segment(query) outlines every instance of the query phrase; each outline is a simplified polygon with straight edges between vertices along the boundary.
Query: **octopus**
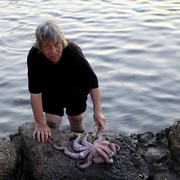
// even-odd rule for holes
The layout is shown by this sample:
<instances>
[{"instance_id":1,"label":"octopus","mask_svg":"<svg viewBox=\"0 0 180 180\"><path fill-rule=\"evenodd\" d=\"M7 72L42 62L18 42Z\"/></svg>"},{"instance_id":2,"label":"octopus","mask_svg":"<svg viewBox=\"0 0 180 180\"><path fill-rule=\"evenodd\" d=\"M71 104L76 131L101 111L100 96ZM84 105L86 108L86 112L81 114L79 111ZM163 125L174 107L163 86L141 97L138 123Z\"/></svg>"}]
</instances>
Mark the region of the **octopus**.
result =
<instances>
[{"instance_id":1,"label":"octopus","mask_svg":"<svg viewBox=\"0 0 180 180\"><path fill-rule=\"evenodd\" d=\"M52 144L55 149L65 152L63 153L71 158L78 159L77 164L76 164L78 168L83 169L85 169L89 167L93 163L98 164L103 163L112 164L113 162L113 157L116 156L117 152L120 149L119 146L113 143L108 142L110 141L103 140L102 136L98 134L97 134L96 138L92 143L88 141L88 136L91 134L87 133L89 134L85 134L82 138L81 145L80 142L81 137L80 135L76 135L75 139L73 142L73 149L77 152L71 152L64 146L58 146L54 144L53 144L51 140L48 140L50 144Z\"/></svg>"}]
</instances>

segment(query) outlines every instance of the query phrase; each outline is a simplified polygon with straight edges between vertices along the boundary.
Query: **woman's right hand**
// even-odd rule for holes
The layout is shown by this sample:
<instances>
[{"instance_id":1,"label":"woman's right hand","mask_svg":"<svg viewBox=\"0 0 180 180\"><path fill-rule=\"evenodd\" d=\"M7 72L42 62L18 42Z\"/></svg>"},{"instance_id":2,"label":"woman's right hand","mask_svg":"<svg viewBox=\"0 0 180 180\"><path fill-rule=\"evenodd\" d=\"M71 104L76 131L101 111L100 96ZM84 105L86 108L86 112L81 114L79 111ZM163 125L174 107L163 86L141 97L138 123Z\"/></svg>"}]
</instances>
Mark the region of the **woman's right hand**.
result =
<instances>
[{"instance_id":1,"label":"woman's right hand","mask_svg":"<svg viewBox=\"0 0 180 180\"><path fill-rule=\"evenodd\" d=\"M43 142L47 141L50 136L51 138L51 131L49 127L45 124L41 125L37 123L35 123L35 129L33 133L33 139L36 139L36 137L38 142Z\"/></svg>"}]
</instances>

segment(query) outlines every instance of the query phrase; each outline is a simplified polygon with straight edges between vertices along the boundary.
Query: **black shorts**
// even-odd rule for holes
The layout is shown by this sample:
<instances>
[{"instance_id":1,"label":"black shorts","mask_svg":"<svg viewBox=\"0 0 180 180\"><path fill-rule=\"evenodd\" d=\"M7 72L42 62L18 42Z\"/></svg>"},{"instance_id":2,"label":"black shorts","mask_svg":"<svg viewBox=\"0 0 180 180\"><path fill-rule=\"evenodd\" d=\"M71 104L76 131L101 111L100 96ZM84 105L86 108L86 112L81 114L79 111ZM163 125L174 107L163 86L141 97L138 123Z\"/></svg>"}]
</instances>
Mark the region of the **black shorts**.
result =
<instances>
[{"instance_id":1,"label":"black shorts","mask_svg":"<svg viewBox=\"0 0 180 180\"><path fill-rule=\"evenodd\" d=\"M80 95L82 96L77 95L71 96L58 97L58 95L53 93L48 94L46 93L42 93L42 97L43 109L44 112L61 116L65 115L64 114L64 109L66 109L66 114L72 116L78 115L84 112L85 112L87 105L87 98L88 98L87 94L85 95Z\"/></svg>"}]
</instances>

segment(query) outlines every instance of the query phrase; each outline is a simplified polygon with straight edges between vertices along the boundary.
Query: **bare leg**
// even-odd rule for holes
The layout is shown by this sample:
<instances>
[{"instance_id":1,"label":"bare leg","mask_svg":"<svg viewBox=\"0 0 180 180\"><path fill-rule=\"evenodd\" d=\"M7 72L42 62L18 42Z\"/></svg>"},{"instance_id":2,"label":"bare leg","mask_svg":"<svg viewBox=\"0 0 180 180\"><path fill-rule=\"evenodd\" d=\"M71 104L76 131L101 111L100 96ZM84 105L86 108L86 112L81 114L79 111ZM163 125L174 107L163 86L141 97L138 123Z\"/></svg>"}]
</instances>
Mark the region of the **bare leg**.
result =
<instances>
[{"instance_id":1,"label":"bare leg","mask_svg":"<svg viewBox=\"0 0 180 180\"><path fill-rule=\"evenodd\" d=\"M85 128L84 121L84 113L82 113L82 114L74 116L71 116L67 115L68 118L70 123L71 131L81 133L83 133Z\"/></svg>"},{"instance_id":2,"label":"bare leg","mask_svg":"<svg viewBox=\"0 0 180 180\"><path fill-rule=\"evenodd\" d=\"M46 118L46 122L49 127L55 129L59 129L60 123L61 125L62 117L57 115L46 113L45 114Z\"/></svg>"}]
</instances>

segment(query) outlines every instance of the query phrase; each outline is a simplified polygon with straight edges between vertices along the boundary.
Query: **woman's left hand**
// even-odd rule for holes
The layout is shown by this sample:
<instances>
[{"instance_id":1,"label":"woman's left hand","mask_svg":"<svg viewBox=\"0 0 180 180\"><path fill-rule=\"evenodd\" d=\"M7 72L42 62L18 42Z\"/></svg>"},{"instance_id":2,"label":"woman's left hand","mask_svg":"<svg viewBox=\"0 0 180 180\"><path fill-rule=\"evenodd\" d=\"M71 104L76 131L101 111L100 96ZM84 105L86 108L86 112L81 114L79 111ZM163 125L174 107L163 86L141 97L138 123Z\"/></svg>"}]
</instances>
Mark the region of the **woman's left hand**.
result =
<instances>
[{"instance_id":1,"label":"woman's left hand","mask_svg":"<svg viewBox=\"0 0 180 180\"><path fill-rule=\"evenodd\" d=\"M105 127L106 120L102 112L100 111L96 112L95 111L94 116L95 126L97 126L97 128L100 132L101 131L105 129Z\"/></svg>"}]
</instances>

